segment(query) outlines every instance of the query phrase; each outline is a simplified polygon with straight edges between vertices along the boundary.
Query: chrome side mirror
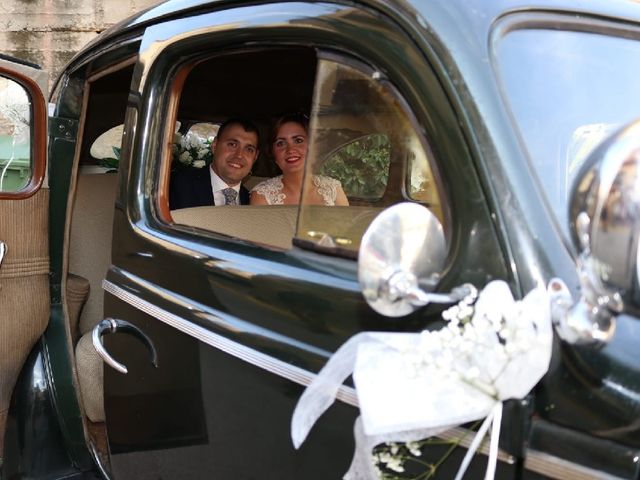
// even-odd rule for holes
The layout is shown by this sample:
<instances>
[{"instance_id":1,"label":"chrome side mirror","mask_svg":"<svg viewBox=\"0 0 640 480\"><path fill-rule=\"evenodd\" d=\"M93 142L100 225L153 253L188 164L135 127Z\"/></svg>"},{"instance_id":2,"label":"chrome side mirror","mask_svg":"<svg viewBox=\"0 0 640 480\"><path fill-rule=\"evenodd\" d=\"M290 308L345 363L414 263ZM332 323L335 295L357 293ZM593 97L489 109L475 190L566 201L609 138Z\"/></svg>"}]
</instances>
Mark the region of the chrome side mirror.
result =
<instances>
[{"instance_id":1,"label":"chrome side mirror","mask_svg":"<svg viewBox=\"0 0 640 480\"><path fill-rule=\"evenodd\" d=\"M391 317L404 316L429 303L452 303L460 300L472 292L473 287L466 285L455 289L450 293L432 293L438 283L446 256L446 244L442 226L437 219L426 207L413 203L401 203L393 206L380 213L369 226L362 239L359 252L358 267L359 282L365 299L374 310L383 315Z\"/></svg>"},{"instance_id":2,"label":"chrome side mirror","mask_svg":"<svg viewBox=\"0 0 640 480\"><path fill-rule=\"evenodd\" d=\"M602 343L611 339L615 330L615 315L624 310L629 310L634 302L639 279L638 242L640 235L640 121L636 121L612 135L592 152L578 175L572 192L569 215L573 240L579 254L577 261L582 292L580 300L555 322L562 338L572 343Z\"/></svg>"}]
</instances>

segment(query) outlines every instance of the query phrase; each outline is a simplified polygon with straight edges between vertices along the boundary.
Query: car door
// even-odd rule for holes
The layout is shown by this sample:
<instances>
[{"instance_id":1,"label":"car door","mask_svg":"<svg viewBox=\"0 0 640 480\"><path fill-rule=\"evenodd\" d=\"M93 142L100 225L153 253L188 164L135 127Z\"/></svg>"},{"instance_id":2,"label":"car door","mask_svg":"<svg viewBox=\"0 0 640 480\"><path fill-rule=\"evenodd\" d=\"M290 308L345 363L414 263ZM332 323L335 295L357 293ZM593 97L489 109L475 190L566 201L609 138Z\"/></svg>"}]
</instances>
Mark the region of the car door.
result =
<instances>
[{"instance_id":1,"label":"car door","mask_svg":"<svg viewBox=\"0 0 640 480\"><path fill-rule=\"evenodd\" d=\"M107 355L127 368L126 375L106 366L103 392L113 478L338 478L347 470L353 451L353 421L357 415L355 390L342 386L338 403L325 414L299 452L293 448L289 434L291 414L300 395L335 349L359 331L414 331L437 326L441 307L429 308L398 320L378 315L364 302L357 278L357 250L363 231L378 211L405 199L427 205L443 223L449 252L439 288L446 290L465 282L484 283L487 278L510 278L459 124L435 71L405 32L380 12L323 3L277 3L235 7L175 20L146 28L129 100L121 162L121 183L114 220L113 264L105 280L105 315L115 320L100 326ZM275 101L295 96L311 115L310 151L324 168L307 174L339 175L352 204L348 207L205 207L187 212L169 212L167 198L175 118L186 111L199 113L203 103L224 113L267 118L266 110L297 104L289 100ZM279 70L296 71L309 93L300 92L295 84L284 87L275 81ZM342 163L354 145L373 153L357 168ZM505 452L500 473L503 479L515 476L514 460ZM450 477L461 459L458 449L442 472ZM218 93L220 84L231 90Z\"/></svg>"},{"instance_id":2,"label":"car door","mask_svg":"<svg viewBox=\"0 0 640 480\"><path fill-rule=\"evenodd\" d=\"M47 114L44 93L47 87L47 75L36 67L1 57L0 62L0 457L3 450L3 441L10 399L18 376L29 353L48 323L49 312L48 188L43 187L46 161L46 128Z\"/></svg>"}]
</instances>

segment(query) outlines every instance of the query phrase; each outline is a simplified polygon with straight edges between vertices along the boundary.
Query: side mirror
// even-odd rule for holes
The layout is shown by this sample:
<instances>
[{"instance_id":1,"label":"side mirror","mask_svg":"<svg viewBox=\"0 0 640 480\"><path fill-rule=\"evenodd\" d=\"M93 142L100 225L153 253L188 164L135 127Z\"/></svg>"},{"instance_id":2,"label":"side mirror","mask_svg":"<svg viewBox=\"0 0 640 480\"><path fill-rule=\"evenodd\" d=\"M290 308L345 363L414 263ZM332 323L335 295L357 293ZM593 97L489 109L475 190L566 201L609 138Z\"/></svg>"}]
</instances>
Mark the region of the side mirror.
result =
<instances>
[{"instance_id":1,"label":"side mirror","mask_svg":"<svg viewBox=\"0 0 640 480\"><path fill-rule=\"evenodd\" d=\"M589 255L596 275L598 293L603 294L619 293L625 295L638 285L638 241L640 234L640 120L617 132L601 144L591 155L588 162L580 173L572 194L570 209L571 228L575 243L579 251Z\"/></svg>"},{"instance_id":2,"label":"side mirror","mask_svg":"<svg viewBox=\"0 0 640 480\"><path fill-rule=\"evenodd\" d=\"M391 317L404 316L429 303L450 303L458 301L470 293L473 287L467 285L456 288L453 292L442 294L433 292L439 281L446 257L446 244L442 226L437 219L426 207L413 203L401 203L386 209L375 218L363 236L359 250L358 273L363 295L371 307L380 314Z\"/></svg>"},{"instance_id":3,"label":"side mirror","mask_svg":"<svg viewBox=\"0 0 640 480\"><path fill-rule=\"evenodd\" d=\"M563 338L572 343L606 342L612 337L615 326L615 315L624 310L632 310L637 302L639 256L638 243L640 235L640 121L636 121L612 135L591 153L578 175L571 196L569 217L573 240L579 254L578 261L582 297L558 323L558 331Z\"/></svg>"}]
</instances>

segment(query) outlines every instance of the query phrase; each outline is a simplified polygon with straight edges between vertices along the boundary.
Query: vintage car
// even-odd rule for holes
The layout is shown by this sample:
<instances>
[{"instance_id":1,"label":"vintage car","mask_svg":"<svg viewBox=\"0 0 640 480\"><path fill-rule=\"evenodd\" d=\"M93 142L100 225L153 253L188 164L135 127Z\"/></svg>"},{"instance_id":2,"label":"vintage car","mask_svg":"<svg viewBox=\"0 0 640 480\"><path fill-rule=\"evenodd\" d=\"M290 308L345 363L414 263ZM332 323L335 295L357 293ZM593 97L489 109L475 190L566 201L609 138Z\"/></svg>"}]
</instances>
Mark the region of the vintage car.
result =
<instances>
[{"instance_id":1,"label":"vintage car","mask_svg":"<svg viewBox=\"0 0 640 480\"><path fill-rule=\"evenodd\" d=\"M0 59L0 430L2 434L2 478L103 478L338 479L347 470L354 449L353 422L358 413L356 393L350 380L299 450L294 450L289 432L293 410L302 392L340 345L361 331L410 332L440 328L443 305L416 306L397 285L392 295L379 271L379 289L365 299L360 283L358 254L364 234L378 214L403 201L422 205L442 231L443 249L419 242L401 229L388 237L389 263L401 253L429 264L427 279L419 262L405 264L423 291L447 292L464 283L482 289L491 279L505 280L516 298L557 276L571 291L573 306L556 316L552 359L547 374L527 398L506 402L501 434L497 478L640 478L640 324L638 320L639 126L621 129L640 115L640 4L631 0L576 2L561 0L399 0L261 1L168 0L108 30L75 57L54 84L48 105L45 100L46 76L33 65ZM241 206L168 209L176 135L186 135L197 124L217 125L231 116L249 117L259 126L263 147L247 185L276 174L265 140L271 119L284 112L303 112L311 116L307 174L324 173L342 181L350 206ZM469 443L468 425L442 434L443 442L423 450L434 459L453 446L436 471L437 478L452 478ZM478 478L487 462L486 447L475 456L466 478ZM107 154L97 152L108 131Z\"/></svg>"}]
</instances>

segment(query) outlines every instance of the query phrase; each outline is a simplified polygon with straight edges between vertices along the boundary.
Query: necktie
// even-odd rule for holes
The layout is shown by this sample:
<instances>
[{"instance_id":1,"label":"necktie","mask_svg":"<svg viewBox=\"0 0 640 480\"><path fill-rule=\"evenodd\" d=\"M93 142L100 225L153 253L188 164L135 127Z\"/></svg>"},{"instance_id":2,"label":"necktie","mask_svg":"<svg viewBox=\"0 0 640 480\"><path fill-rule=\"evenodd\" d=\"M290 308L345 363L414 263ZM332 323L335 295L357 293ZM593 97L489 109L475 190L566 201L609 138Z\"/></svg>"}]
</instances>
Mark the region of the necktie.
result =
<instances>
[{"instance_id":1,"label":"necktie","mask_svg":"<svg viewBox=\"0 0 640 480\"><path fill-rule=\"evenodd\" d=\"M236 205L238 204L237 199L238 194L236 190L232 188L226 188L222 190L225 200L225 205Z\"/></svg>"}]
</instances>

